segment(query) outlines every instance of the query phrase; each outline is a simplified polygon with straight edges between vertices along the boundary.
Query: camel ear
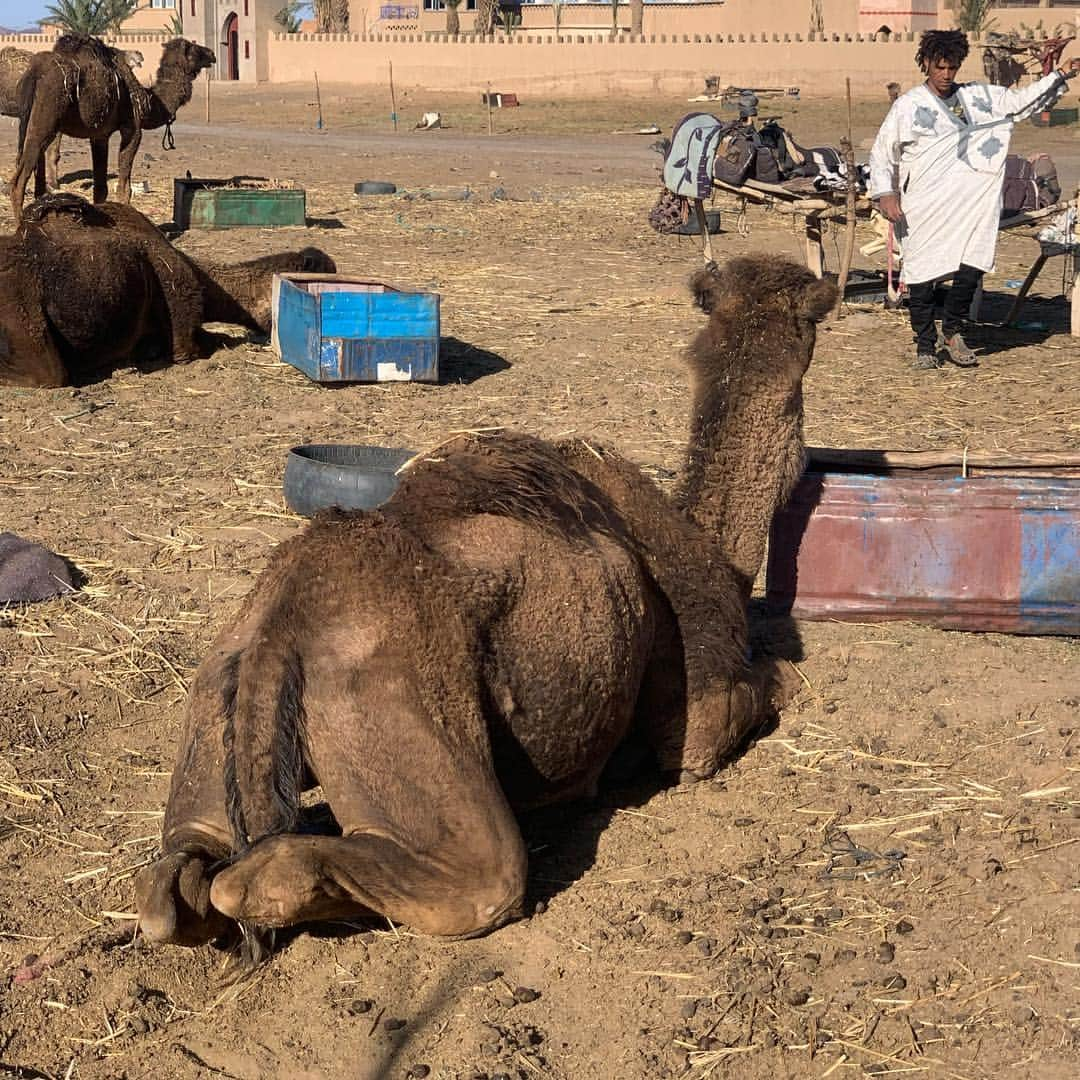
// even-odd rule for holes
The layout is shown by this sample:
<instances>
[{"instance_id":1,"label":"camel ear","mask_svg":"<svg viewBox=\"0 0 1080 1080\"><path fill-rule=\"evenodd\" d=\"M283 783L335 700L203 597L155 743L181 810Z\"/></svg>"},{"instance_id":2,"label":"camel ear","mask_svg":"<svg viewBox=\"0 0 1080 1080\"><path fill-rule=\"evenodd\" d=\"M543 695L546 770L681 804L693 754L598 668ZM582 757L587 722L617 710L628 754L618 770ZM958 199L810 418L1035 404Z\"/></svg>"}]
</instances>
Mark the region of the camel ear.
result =
<instances>
[{"instance_id":1,"label":"camel ear","mask_svg":"<svg viewBox=\"0 0 1080 1080\"><path fill-rule=\"evenodd\" d=\"M804 316L816 322L824 318L833 308L837 300L838 290L835 282L827 279L821 279L813 282L806 287L800 300L799 309Z\"/></svg>"},{"instance_id":2,"label":"camel ear","mask_svg":"<svg viewBox=\"0 0 1080 1080\"><path fill-rule=\"evenodd\" d=\"M706 314L710 314L722 295L726 290L726 284L722 272L718 270L715 264L711 264L704 269L698 271L690 278L689 287L695 303Z\"/></svg>"}]
</instances>

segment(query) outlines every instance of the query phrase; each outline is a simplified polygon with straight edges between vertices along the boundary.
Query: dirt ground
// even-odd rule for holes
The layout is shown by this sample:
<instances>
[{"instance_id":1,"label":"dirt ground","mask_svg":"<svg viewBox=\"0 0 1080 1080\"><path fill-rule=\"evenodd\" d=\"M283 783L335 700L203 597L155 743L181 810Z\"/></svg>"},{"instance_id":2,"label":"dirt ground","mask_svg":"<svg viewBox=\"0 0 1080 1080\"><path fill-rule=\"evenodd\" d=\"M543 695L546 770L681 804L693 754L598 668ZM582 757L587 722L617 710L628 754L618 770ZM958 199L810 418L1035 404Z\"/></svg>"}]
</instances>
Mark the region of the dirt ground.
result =
<instances>
[{"instance_id":1,"label":"dirt ground","mask_svg":"<svg viewBox=\"0 0 1080 1080\"><path fill-rule=\"evenodd\" d=\"M105 1078L220 1077L634 1080L924 1074L933 1078L1074 1077L1080 1040L1080 716L1080 662L1076 640L951 633L911 624L799 623L794 630L803 689L779 720L711 783L661 790L649 774L612 781L595 804L555 809L528 819L531 916L478 941L444 944L383 923L301 930L253 981L224 988L220 952L148 948L133 932L132 874L153 857L189 679L211 639L279 542L303 525L281 502L285 451L298 443L333 441L425 448L457 429L509 425L546 437L574 432L610 442L666 483L679 467L689 403L680 352L699 324L684 282L701 260L696 239L657 235L645 220L658 188L650 137L610 132L671 123L690 108L684 101L533 103L495 113L493 137L477 101L402 93L400 135L389 131L389 103L323 87L325 132L316 133L308 87L215 90L211 127L198 97L182 116L173 153L149 135L135 173L151 185L134 203L157 222L170 221L172 177L252 174L297 181L307 189L307 228L183 233L176 243L190 253L231 259L314 243L347 270L442 293L442 382L319 388L259 344L241 341L189 366L128 369L76 390L0 390L0 525L67 555L87 577L80 595L0 615L0 1076ZM978 369L913 372L904 315L857 308L822 329L806 386L807 442L835 447L1080 450L1080 350L1069 336L1058 259L1040 278L1022 330L977 329ZM802 240L778 214L725 212L720 257L761 249L800 254ZM986 314L1000 319L1037 247L1028 235L1004 236ZM783 103L784 117L801 142L836 141L844 127L840 102ZM1080 178L1076 131L1020 127L1018 149L1051 152L1070 191ZM86 151L69 145L63 164L73 191L85 190ZM855 107L855 142L871 136L884 107L868 101ZM392 179L407 195L355 197L355 180ZM410 198L408 193L469 186L469 201ZM410 134L404 129L435 108L450 129ZM14 130L0 125L0 162L13 160Z\"/></svg>"}]
</instances>

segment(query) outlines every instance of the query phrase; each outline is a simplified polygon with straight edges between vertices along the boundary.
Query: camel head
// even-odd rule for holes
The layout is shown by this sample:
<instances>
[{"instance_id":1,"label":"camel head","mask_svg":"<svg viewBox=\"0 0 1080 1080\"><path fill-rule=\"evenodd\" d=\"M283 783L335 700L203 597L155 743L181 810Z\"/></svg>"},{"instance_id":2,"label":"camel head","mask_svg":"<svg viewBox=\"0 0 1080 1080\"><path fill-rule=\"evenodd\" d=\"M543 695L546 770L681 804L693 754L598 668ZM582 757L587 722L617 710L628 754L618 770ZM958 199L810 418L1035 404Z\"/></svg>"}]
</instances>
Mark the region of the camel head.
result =
<instances>
[{"instance_id":1,"label":"camel head","mask_svg":"<svg viewBox=\"0 0 1080 1080\"><path fill-rule=\"evenodd\" d=\"M167 70L179 71L193 80L203 70L216 64L216 56L213 51L185 38L175 38L165 44L158 73L163 73Z\"/></svg>"}]
</instances>

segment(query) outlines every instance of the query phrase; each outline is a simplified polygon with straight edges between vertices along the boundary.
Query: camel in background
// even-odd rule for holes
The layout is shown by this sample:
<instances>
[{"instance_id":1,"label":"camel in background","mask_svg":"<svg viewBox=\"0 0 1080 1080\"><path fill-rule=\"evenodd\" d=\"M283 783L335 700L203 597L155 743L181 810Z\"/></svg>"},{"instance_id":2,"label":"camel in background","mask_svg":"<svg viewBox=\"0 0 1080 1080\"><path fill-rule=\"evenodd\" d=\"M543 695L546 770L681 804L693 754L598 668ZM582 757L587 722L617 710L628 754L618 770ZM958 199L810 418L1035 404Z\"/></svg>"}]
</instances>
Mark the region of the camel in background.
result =
<instances>
[{"instance_id":1,"label":"camel in background","mask_svg":"<svg viewBox=\"0 0 1080 1080\"><path fill-rule=\"evenodd\" d=\"M20 114L18 104L18 83L27 70L35 53L11 46L0 49L0 115L18 118ZM61 138L59 134L48 147L46 153L46 182L49 189L58 188L58 176L61 153ZM144 60L143 54L137 50L116 50L132 70L140 68Z\"/></svg>"},{"instance_id":2,"label":"camel in background","mask_svg":"<svg viewBox=\"0 0 1080 1080\"><path fill-rule=\"evenodd\" d=\"M52 52L35 54L18 85L19 149L10 189L13 211L18 221L29 177L36 169L35 197L45 194L44 151L58 133L90 140L93 170L93 202L102 203L108 196L107 170L109 136L119 130L121 137L118 159L117 202L130 202L130 177L143 130L171 125L179 108L190 100L195 77L217 61L212 51L180 37L166 43L154 81L149 90L139 83L123 56L97 39L79 35L60 36Z\"/></svg>"}]
</instances>

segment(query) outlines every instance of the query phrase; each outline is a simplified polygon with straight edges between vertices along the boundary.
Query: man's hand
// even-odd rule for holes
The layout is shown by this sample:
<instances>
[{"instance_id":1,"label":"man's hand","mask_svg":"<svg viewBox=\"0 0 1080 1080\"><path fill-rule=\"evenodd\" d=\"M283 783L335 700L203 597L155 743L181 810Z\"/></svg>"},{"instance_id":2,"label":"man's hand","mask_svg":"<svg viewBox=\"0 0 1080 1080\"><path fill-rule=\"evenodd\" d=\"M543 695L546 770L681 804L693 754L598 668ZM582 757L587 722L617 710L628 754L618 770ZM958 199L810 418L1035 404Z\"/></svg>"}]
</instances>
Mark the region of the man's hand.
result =
<instances>
[{"instance_id":1,"label":"man's hand","mask_svg":"<svg viewBox=\"0 0 1080 1080\"><path fill-rule=\"evenodd\" d=\"M898 195L894 193L890 193L881 196L878 201L878 205L881 213L891 222L895 224L899 222L903 215L900 204L900 199Z\"/></svg>"}]
</instances>

